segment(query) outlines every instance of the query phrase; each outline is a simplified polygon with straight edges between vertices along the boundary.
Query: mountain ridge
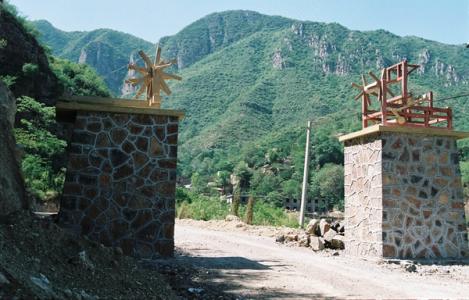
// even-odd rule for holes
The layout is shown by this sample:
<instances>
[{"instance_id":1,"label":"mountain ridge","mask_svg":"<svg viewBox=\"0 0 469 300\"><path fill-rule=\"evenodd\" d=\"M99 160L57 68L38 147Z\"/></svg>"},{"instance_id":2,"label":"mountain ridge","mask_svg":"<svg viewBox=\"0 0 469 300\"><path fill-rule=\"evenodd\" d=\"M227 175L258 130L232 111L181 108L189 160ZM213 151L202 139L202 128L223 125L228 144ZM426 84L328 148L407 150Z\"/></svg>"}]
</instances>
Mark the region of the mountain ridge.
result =
<instances>
[{"instance_id":1,"label":"mountain ridge","mask_svg":"<svg viewBox=\"0 0 469 300\"><path fill-rule=\"evenodd\" d=\"M250 161L250 167L257 168L264 163L264 155L273 149L280 149L283 161L292 160L295 167L291 174L281 180L288 180L300 177L302 165L299 153L303 149L304 125L310 119L321 120L313 131L313 139L324 152L313 158L320 162L340 164L340 147L334 135L360 128L360 106L352 100L356 93L350 86L351 81L359 81L360 75L371 70L377 74L381 68L406 59L413 63L421 64L421 68L411 77L410 88L416 95L433 89L436 96L436 106L454 106L456 129L469 129L469 105L461 99L437 101L445 96L458 94L469 89L469 53L465 48L431 41L416 37L401 37L384 30L362 32L348 29L337 23L329 24L268 16L248 11L231 11L211 14L187 26L175 35L161 39L162 57L169 59L176 58L179 64L171 69L184 78L181 82L169 82L173 93L170 97L163 97L163 108L185 109L186 117L181 124L180 139L180 176L189 177L195 172L208 176L206 180L221 170L231 171L241 161ZM124 66L134 53L146 45L152 54L154 45L144 43L140 48L132 43L113 43L112 35L105 35L100 40L89 36L92 46L88 45L86 63L98 64L127 49L129 57L122 57L118 63ZM127 72L115 73L115 91L119 91ZM100 49L102 60L91 60L87 57L96 57ZM112 67L100 69L106 75ZM253 152L258 162L252 162ZM75 45L85 44L82 40Z\"/></svg>"}]
</instances>

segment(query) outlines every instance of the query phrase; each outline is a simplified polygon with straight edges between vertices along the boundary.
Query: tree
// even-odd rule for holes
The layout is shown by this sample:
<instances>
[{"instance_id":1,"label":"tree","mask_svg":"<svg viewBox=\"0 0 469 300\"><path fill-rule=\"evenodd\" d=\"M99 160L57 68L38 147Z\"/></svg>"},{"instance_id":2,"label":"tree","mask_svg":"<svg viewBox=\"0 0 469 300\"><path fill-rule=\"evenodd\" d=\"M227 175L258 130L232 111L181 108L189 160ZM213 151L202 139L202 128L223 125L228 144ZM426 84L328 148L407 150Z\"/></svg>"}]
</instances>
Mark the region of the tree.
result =
<instances>
[{"instance_id":1,"label":"tree","mask_svg":"<svg viewBox=\"0 0 469 300\"><path fill-rule=\"evenodd\" d=\"M236 216L239 216L239 212L240 198L241 196L239 187L235 189L232 202L231 209L231 213Z\"/></svg>"},{"instance_id":2,"label":"tree","mask_svg":"<svg viewBox=\"0 0 469 300\"><path fill-rule=\"evenodd\" d=\"M230 173L226 171L218 171L216 175L216 179L217 186L222 188L222 194L225 195L226 193L226 188L230 183Z\"/></svg>"},{"instance_id":3,"label":"tree","mask_svg":"<svg viewBox=\"0 0 469 300\"><path fill-rule=\"evenodd\" d=\"M334 208L343 210L344 200L344 189L343 166L334 164L326 164L318 171L313 174L310 185L310 192L311 198L319 200L319 208L325 210L330 210Z\"/></svg>"},{"instance_id":4,"label":"tree","mask_svg":"<svg viewBox=\"0 0 469 300\"><path fill-rule=\"evenodd\" d=\"M251 225L253 222L253 217L254 201L254 197L251 195L250 194L248 201L246 211L246 224L247 224Z\"/></svg>"}]
</instances>

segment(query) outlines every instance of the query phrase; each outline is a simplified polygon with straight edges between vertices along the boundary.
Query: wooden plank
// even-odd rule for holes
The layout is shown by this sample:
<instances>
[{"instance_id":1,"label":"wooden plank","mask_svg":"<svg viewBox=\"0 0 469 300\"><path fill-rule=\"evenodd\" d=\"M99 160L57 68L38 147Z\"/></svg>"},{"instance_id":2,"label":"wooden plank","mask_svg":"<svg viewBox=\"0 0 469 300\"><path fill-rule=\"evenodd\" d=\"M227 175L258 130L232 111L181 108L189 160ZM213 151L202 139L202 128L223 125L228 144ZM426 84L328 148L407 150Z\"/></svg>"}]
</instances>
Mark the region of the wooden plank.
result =
<instances>
[{"instance_id":1,"label":"wooden plank","mask_svg":"<svg viewBox=\"0 0 469 300\"><path fill-rule=\"evenodd\" d=\"M355 132L340 136L339 141L343 142L349 140L367 136L378 133L383 132L391 132L400 133L417 134L433 136L440 136L453 137L457 139L469 138L469 132L455 131L444 128L434 128L424 127L416 124L415 126L398 126L400 125L392 126L384 126L380 124L375 125L371 126Z\"/></svg>"},{"instance_id":2,"label":"wooden plank","mask_svg":"<svg viewBox=\"0 0 469 300\"><path fill-rule=\"evenodd\" d=\"M56 111L82 111L105 112L109 112L131 114L145 114L154 115L171 116L175 116L181 119L184 117L184 112L179 110L174 110L162 109L156 108L149 106L147 101L142 101L145 105L145 107L133 106L112 106L104 104L77 103L69 102L65 102L59 101L56 105Z\"/></svg>"}]
</instances>

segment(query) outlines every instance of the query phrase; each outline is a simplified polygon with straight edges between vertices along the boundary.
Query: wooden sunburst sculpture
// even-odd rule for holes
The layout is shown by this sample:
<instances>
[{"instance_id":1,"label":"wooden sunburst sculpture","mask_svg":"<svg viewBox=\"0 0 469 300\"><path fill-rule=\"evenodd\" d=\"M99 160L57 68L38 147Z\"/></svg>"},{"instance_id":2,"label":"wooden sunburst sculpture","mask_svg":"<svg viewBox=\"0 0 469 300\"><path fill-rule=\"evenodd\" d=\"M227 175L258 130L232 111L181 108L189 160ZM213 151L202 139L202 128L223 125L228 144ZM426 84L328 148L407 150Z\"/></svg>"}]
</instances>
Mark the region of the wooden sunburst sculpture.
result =
<instances>
[{"instance_id":1,"label":"wooden sunburst sculpture","mask_svg":"<svg viewBox=\"0 0 469 300\"><path fill-rule=\"evenodd\" d=\"M172 93L165 81L170 79L181 80L182 78L176 75L165 73L164 69L176 63L175 59L168 62L161 60L161 49L158 45L157 47L155 60L153 64L149 58L141 49L138 53L145 62L145 67L140 67L135 64L129 64L128 68L136 71L142 75L143 77L127 79L126 82L134 86L141 85L134 98L137 99L146 91L146 96L149 106L154 106L160 109L161 101L160 90L164 91L168 96Z\"/></svg>"}]
</instances>

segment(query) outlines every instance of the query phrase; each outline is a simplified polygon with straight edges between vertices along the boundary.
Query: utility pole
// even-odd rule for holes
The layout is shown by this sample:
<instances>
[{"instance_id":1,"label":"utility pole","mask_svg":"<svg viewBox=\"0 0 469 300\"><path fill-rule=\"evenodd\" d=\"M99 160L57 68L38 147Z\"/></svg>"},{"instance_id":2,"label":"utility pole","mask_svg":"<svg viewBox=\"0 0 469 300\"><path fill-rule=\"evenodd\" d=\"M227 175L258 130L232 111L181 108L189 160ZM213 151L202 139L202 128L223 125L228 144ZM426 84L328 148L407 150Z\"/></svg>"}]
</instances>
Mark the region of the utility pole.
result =
<instances>
[{"instance_id":1,"label":"utility pole","mask_svg":"<svg viewBox=\"0 0 469 300\"><path fill-rule=\"evenodd\" d=\"M311 121L308 121L307 125L306 142L305 152L304 165L304 171L302 188L301 203L299 222L300 227L303 228L304 226L304 218L306 202L307 195L309 168L309 160L310 154L309 156L310 142Z\"/></svg>"}]
</instances>

